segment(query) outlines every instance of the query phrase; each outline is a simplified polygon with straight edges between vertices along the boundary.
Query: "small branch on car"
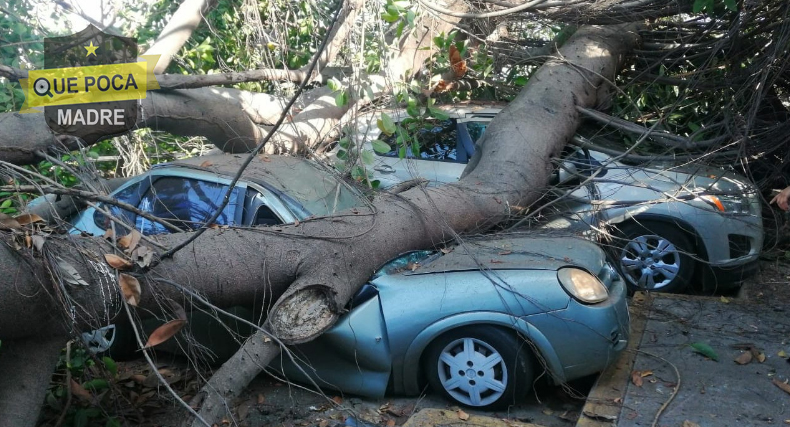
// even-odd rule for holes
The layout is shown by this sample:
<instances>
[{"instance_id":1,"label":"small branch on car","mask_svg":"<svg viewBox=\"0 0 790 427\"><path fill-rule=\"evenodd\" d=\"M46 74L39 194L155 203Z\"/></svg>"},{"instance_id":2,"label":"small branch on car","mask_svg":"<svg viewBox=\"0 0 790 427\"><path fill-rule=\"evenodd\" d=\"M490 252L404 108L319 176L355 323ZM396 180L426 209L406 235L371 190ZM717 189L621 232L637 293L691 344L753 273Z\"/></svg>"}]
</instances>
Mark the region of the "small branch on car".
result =
<instances>
[{"instance_id":1,"label":"small branch on car","mask_svg":"<svg viewBox=\"0 0 790 427\"><path fill-rule=\"evenodd\" d=\"M397 194L418 186L425 186L429 181L423 178L414 179L402 182L392 187L388 190L390 193Z\"/></svg>"}]
</instances>

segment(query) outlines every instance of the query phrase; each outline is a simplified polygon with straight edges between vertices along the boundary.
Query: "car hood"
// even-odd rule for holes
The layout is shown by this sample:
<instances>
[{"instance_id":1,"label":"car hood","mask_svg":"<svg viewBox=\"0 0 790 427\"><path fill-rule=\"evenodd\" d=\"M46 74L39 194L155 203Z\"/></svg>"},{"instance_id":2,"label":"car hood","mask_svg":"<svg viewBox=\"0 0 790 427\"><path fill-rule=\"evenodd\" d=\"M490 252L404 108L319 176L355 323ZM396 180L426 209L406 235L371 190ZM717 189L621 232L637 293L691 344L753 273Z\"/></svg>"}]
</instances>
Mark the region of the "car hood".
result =
<instances>
[{"instance_id":1,"label":"car hood","mask_svg":"<svg viewBox=\"0 0 790 427\"><path fill-rule=\"evenodd\" d=\"M555 270L568 265L580 266L595 274L601 270L605 261L605 256L602 250L592 242L576 237L535 236L533 233L510 235L512 237L468 240L455 247L451 251L424 265L417 265L411 270L406 271L401 275L411 275L482 269L514 269Z\"/></svg>"},{"instance_id":2,"label":"car hood","mask_svg":"<svg viewBox=\"0 0 790 427\"><path fill-rule=\"evenodd\" d=\"M630 200L655 200L655 193L668 193L674 196L680 196L692 194L726 194L743 195L756 194L757 190L746 178L734 172L700 165L669 166L665 169L644 168L622 164L607 167L607 174L601 178L609 185L614 186L633 183L632 191L618 191L619 195L618 200L626 197ZM603 198L607 196L604 191Z\"/></svg>"}]
</instances>

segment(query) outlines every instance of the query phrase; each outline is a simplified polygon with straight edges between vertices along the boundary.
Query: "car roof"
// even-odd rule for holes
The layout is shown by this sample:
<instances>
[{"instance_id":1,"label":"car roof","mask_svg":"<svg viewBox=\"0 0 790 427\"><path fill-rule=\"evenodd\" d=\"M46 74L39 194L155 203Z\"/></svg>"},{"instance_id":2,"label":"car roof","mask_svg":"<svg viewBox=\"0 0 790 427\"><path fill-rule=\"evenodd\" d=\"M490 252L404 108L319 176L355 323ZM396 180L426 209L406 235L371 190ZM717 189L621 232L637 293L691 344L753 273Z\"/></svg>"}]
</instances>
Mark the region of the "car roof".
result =
<instances>
[{"instance_id":1,"label":"car roof","mask_svg":"<svg viewBox=\"0 0 790 427\"><path fill-rule=\"evenodd\" d=\"M294 199L312 214L319 215L332 214L327 209L328 204L340 210L356 206L365 206L368 202L359 192L329 171L307 159L289 156L271 155L260 155L255 157L241 175L242 180L259 184L269 190ZM230 178L234 177L246 159L247 154L217 154L219 155L202 156L179 160L155 166L155 168L184 167L220 175ZM346 203L336 203L337 191L342 191L345 196Z\"/></svg>"},{"instance_id":2,"label":"car roof","mask_svg":"<svg viewBox=\"0 0 790 427\"><path fill-rule=\"evenodd\" d=\"M532 232L513 234L506 237L496 236L465 240L463 245L457 246L450 252L413 271L405 271L404 275L485 269L500 270L514 269L555 270L568 265L574 265L585 267L596 275L603 264L604 256L600 248L588 240L577 237L559 237L555 235L544 235Z\"/></svg>"}]
</instances>

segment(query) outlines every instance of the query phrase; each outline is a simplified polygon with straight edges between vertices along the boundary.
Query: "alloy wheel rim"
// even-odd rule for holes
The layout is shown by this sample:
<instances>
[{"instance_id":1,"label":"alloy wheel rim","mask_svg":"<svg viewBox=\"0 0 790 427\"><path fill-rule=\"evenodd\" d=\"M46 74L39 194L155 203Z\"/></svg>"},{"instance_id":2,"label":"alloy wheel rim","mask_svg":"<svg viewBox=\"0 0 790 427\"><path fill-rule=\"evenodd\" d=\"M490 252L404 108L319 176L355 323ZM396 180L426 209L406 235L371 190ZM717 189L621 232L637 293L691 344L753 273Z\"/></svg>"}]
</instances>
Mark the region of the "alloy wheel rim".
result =
<instances>
[{"instance_id":1,"label":"alloy wheel rim","mask_svg":"<svg viewBox=\"0 0 790 427\"><path fill-rule=\"evenodd\" d=\"M504 393L507 387L507 368L501 355L491 346L483 341L473 338L461 338L451 342L442 350L438 362L438 371L439 379L445 391L460 403L470 406L486 406L498 400Z\"/></svg>"},{"instance_id":2,"label":"alloy wheel rim","mask_svg":"<svg viewBox=\"0 0 790 427\"><path fill-rule=\"evenodd\" d=\"M653 235L643 235L632 239L626 244L621 253L620 260L622 269L628 281L642 289L659 289L665 287L676 277L680 267L680 254L676 246L661 236Z\"/></svg>"}]
</instances>

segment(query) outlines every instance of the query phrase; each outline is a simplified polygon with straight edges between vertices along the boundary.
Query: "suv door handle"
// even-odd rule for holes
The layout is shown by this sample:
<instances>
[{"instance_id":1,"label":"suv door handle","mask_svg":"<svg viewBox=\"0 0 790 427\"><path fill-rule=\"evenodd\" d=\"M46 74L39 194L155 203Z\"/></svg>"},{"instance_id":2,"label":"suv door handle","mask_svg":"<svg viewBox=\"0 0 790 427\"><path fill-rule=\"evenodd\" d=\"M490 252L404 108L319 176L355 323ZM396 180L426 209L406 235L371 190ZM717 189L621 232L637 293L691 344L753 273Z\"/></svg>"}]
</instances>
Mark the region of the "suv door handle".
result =
<instances>
[{"instance_id":1,"label":"suv door handle","mask_svg":"<svg viewBox=\"0 0 790 427\"><path fill-rule=\"evenodd\" d=\"M378 165L374 167L374 170L378 172L386 174L392 173L396 172L392 166L385 164L381 164L383 165Z\"/></svg>"}]
</instances>

